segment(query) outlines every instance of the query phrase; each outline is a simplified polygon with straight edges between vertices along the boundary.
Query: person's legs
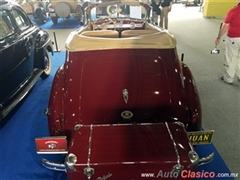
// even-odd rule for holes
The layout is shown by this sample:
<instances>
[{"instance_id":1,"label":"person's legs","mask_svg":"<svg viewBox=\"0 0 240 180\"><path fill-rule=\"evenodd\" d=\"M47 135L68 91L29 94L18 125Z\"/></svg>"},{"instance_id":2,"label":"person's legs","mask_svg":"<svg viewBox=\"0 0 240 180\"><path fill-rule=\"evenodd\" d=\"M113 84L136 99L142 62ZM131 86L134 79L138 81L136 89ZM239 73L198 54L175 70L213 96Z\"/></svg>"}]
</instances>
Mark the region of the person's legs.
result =
<instances>
[{"instance_id":1,"label":"person's legs","mask_svg":"<svg viewBox=\"0 0 240 180\"><path fill-rule=\"evenodd\" d=\"M166 30L167 28L168 30L168 18L169 8L166 8L164 16L164 22L165 26L164 24Z\"/></svg>"},{"instance_id":2,"label":"person's legs","mask_svg":"<svg viewBox=\"0 0 240 180\"><path fill-rule=\"evenodd\" d=\"M160 27L163 28L167 29L169 27L165 25L167 25L166 22L168 23L168 18L167 20L168 16L169 8L167 7L162 7L160 18Z\"/></svg>"},{"instance_id":3,"label":"person's legs","mask_svg":"<svg viewBox=\"0 0 240 180\"><path fill-rule=\"evenodd\" d=\"M152 20L154 23L154 24L158 25L158 16L156 12L153 12L152 15L153 20L152 18Z\"/></svg>"},{"instance_id":4,"label":"person's legs","mask_svg":"<svg viewBox=\"0 0 240 180\"><path fill-rule=\"evenodd\" d=\"M161 12L160 21L160 26L161 28L165 28L166 30L166 16L168 12L168 7L163 7Z\"/></svg>"},{"instance_id":5,"label":"person's legs","mask_svg":"<svg viewBox=\"0 0 240 180\"><path fill-rule=\"evenodd\" d=\"M240 81L240 38L236 38L235 42L237 47L238 47L237 61L236 59L237 62L236 63L236 75L239 81Z\"/></svg>"},{"instance_id":6,"label":"person's legs","mask_svg":"<svg viewBox=\"0 0 240 180\"><path fill-rule=\"evenodd\" d=\"M224 80L228 83L232 83L233 81L236 69L237 61L239 61L238 58L239 48L238 50L237 45L234 41L233 38L231 38L227 37L226 42L225 54L224 71Z\"/></svg>"},{"instance_id":7,"label":"person's legs","mask_svg":"<svg viewBox=\"0 0 240 180\"><path fill-rule=\"evenodd\" d=\"M163 14L163 9L162 7L160 18L159 26L162 28L163 28L163 24L164 14L163 16L164 12Z\"/></svg>"}]
</instances>

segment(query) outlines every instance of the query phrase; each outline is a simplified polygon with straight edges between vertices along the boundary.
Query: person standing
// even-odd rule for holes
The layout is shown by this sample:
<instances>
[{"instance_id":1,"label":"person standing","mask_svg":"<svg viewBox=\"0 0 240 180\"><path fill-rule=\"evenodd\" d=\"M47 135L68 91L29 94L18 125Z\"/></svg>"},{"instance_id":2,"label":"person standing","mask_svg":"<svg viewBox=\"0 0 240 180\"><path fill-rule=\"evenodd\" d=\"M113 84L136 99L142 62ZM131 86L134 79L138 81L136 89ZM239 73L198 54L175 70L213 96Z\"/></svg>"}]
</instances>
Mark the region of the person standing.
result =
<instances>
[{"instance_id":1,"label":"person standing","mask_svg":"<svg viewBox=\"0 0 240 180\"><path fill-rule=\"evenodd\" d=\"M168 13L171 11L172 7L172 0L162 0L161 5L162 9L161 7L160 23L159 23L161 28L169 29L168 28Z\"/></svg>"},{"instance_id":2,"label":"person standing","mask_svg":"<svg viewBox=\"0 0 240 180\"><path fill-rule=\"evenodd\" d=\"M220 30L217 38L215 41L215 45L220 44L221 37L227 32L227 36L225 48L225 54L224 71L224 75L220 79L227 83L232 83L235 76L236 75L237 76L239 81L240 81L240 0L237 0L237 6L229 10Z\"/></svg>"},{"instance_id":3,"label":"person standing","mask_svg":"<svg viewBox=\"0 0 240 180\"><path fill-rule=\"evenodd\" d=\"M161 0L151 0L152 14L152 20L154 23L154 24L158 25L158 21L160 13L161 15L160 3L161 5Z\"/></svg>"}]
</instances>

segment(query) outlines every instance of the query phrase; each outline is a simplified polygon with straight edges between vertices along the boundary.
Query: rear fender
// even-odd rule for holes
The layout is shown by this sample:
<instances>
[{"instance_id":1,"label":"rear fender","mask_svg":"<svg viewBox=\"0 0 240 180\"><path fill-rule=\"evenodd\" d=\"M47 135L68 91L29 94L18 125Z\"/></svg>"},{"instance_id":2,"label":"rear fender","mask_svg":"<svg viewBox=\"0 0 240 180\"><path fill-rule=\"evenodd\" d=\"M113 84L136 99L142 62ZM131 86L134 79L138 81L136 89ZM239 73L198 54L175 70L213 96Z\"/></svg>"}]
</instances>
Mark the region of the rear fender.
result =
<instances>
[{"instance_id":1,"label":"rear fender","mask_svg":"<svg viewBox=\"0 0 240 180\"><path fill-rule=\"evenodd\" d=\"M188 104L189 110L190 122L187 127L188 132L189 131L193 131L200 130L201 128L202 115L201 112L201 105L198 93L194 79L190 70L186 64L182 63L182 70L184 79L184 83L186 95L186 99Z\"/></svg>"},{"instance_id":2,"label":"rear fender","mask_svg":"<svg viewBox=\"0 0 240 180\"><path fill-rule=\"evenodd\" d=\"M49 127L50 135L55 136L59 136L64 135L63 127L64 127L63 107L63 99L62 95L64 70L63 71L64 67L63 64L58 70L55 75L53 82L51 91L50 96L49 103L49 107L46 111L46 115L48 116L48 123Z\"/></svg>"},{"instance_id":3,"label":"rear fender","mask_svg":"<svg viewBox=\"0 0 240 180\"><path fill-rule=\"evenodd\" d=\"M46 31L42 30L40 31L39 31L36 38L35 45L37 51L40 49L45 48L49 46L52 47L52 43L49 35Z\"/></svg>"}]
</instances>

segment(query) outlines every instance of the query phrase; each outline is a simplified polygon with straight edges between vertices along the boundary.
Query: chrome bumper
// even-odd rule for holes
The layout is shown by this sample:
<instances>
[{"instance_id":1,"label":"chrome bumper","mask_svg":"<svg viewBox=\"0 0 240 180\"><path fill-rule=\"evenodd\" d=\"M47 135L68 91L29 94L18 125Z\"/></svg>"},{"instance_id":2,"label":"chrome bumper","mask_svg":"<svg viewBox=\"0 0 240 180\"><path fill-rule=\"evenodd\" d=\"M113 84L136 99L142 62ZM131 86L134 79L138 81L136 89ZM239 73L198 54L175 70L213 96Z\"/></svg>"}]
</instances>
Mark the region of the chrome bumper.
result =
<instances>
[{"instance_id":1,"label":"chrome bumper","mask_svg":"<svg viewBox=\"0 0 240 180\"><path fill-rule=\"evenodd\" d=\"M42 159L42 165L48 169L58 171L76 171L75 167L74 166L77 161L77 157L73 154L72 153L68 154L65 158L65 162L63 163L57 163L47 160L43 158Z\"/></svg>"},{"instance_id":2,"label":"chrome bumper","mask_svg":"<svg viewBox=\"0 0 240 180\"><path fill-rule=\"evenodd\" d=\"M66 171L65 165L62 163L58 163L52 162L43 158L42 159L42 165L48 169L58 171Z\"/></svg>"},{"instance_id":3,"label":"chrome bumper","mask_svg":"<svg viewBox=\"0 0 240 180\"><path fill-rule=\"evenodd\" d=\"M199 155L194 151L190 151L188 155L191 162L193 162L187 167L192 168L196 168L196 167L204 165L209 163L213 160L214 156L214 152L213 152L207 156L202 158L199 158Z\"/></svg>"},{"instance_id":4,"label":"chrome bumper","mask_svg":"<svg viewBox=\"0 0 240 180\"><path fill-rule=\"evenodd\" d=\"M199 166L201 166L209 163L213 160L214 156L214 152L212 152L209 156L201 158L200 160L199 158L198 165Z\"/></svg>"},{"instance_id":5,"label":"chrome bumper","mask_svg":"<svg viewBox=\"0 0 240 180\"><path fill-rule=\"evenodd\" d=\"M191 151L190 153L189 151L189 157L192 162L193 163L189 165L189 168L194 168L198 166L201 166L209 163L213 160L214 156L214 152L207 156L200 159L198 155L195 151ZM64 171L66 172L67 170L74 171L72 168L70 168L68 160L64 163L68 163L66 165L63 163L56 163L43 158L42 159L42 165L48 169L56 171Z\"/></svg>"}]
</instances>

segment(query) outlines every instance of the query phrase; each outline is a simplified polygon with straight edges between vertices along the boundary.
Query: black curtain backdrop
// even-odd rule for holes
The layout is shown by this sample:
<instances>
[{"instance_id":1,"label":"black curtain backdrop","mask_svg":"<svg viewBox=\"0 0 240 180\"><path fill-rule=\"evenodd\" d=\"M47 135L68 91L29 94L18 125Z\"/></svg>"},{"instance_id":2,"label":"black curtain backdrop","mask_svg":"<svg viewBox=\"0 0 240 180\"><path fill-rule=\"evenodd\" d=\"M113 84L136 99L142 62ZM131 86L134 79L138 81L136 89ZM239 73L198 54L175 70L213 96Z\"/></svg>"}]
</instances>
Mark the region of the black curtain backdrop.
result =
<instances>
[{"instance_id":1,"label":"black curtain backdrop","mask_svg":"<svg viewBox=\"0 0 240 180\"><path fill-rule=\"evenodd\" d=\"M65 172L58 172L49 170L43 167L41 163L41 158L44 157L50 160L63 162L64 157L60 155L40 155L36 153L35 138L48 136L47 118L44 114L44 110L48 107L48 101L53 78L56 71L64 62L65 58L65 52L55 52L52 58L52 70L50 75L46 80L39 79L27 97L22 102L5 120L1 122L0 131L0 180L66 180L67 178ZM198 172L213 172L217 175L219 173L230 173L222 158L217 151L213 144L208 145L200 145L195 148L200 157L208 155L212 152L215 152L215 156L213 161L210 164L202 166L198 168ZM232 178L226 178L229 180L235 180ZM202 178L202 180L206 180L206 178ZM218 179L217 178L210 178L212 179ZM196 179L200 180L201 178Z\"/></svg>"}]
</instances>

